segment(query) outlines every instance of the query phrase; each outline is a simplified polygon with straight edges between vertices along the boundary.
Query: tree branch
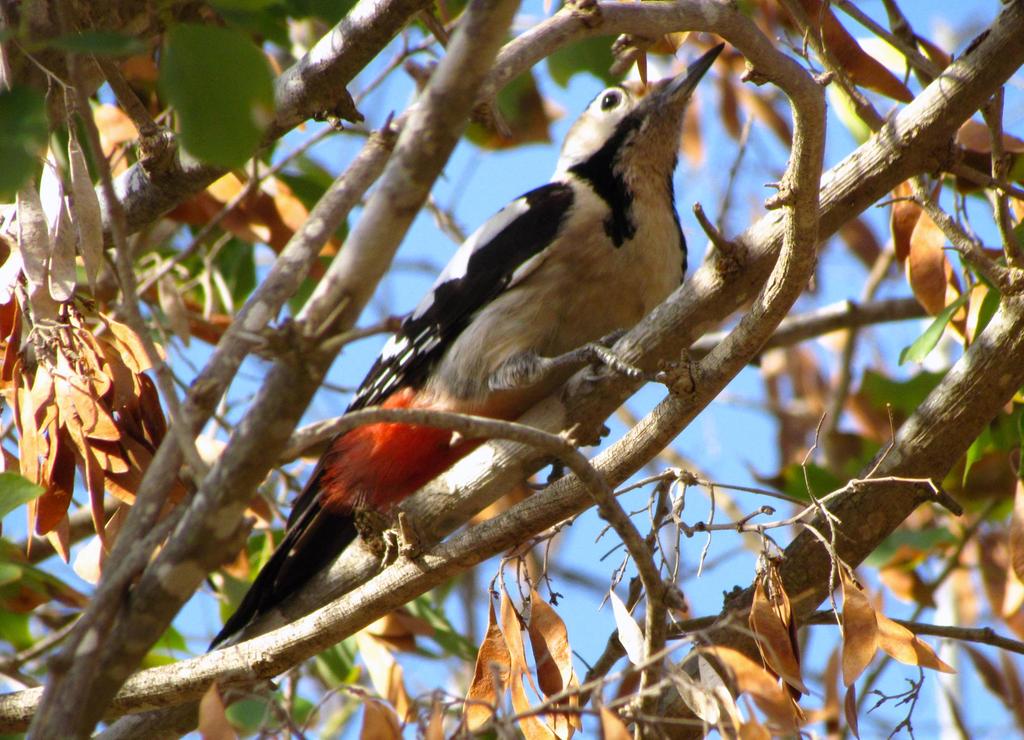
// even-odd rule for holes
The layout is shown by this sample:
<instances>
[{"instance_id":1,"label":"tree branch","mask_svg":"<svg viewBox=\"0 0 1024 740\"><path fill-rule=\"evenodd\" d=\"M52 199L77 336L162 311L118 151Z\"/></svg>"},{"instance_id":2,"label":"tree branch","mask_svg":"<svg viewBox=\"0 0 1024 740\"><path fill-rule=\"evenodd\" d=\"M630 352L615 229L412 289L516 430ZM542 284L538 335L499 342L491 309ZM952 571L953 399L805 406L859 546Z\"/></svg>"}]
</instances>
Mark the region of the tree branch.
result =
<instances>
[{"instance_id":1,"label":"tree branch","mask_svg":"<svg viewBox=\"0 0 1024 740\"><path fill-rule=\"evenodd\" d=\"M362 0L301 59L284 72L275 82L275 117L265 133L265 142L269 143L311 117L326 112L340 112L339 107L350 107L350 115L355 114L346 86L395 36L413 16L430 5L429 0ZM147 170L144 162L136 163L116 179L115 187L118 198L123 204L128 232L132 233L152 223L165 213L202 190L226 172L222 169L204 164L186 156L174 156L161 161L159 169ZM105 228L109 231L109 215L104 213Z\"/></svg>"}]
</instances>

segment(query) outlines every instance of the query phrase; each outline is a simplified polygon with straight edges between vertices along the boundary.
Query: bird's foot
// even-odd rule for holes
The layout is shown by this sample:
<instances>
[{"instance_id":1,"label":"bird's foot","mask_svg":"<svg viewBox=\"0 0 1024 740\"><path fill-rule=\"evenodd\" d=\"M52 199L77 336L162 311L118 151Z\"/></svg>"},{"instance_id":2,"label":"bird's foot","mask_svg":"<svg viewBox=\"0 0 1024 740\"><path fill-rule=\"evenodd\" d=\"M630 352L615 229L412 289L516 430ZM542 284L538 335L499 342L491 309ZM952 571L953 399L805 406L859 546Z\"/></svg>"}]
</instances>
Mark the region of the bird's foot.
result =
<instances>
[{"instance_id":1,"label":"bird's foot","mask_svg":"<svg viewBox=\"0 0 1024 740\"><path fill-rule=\"evenodd\" d=\"M371 553L378 558L382 569L392 564L400 557L416 558L422 549L420 538L405 513L400 511L395 515L372 510L359 510L356 515L356 527L364 543Z\"/></svg>"},{"instance_id":2,"label":"bird's foot","mask_svg":"<svg viewBox=\"0 0 1024 740\"><path fill-rule=\"evenodd\" d=\"M419 536L412 523L403 511L399 511L397 517L397 526L395 530L398 538L399 546L399 554L407 558L413 559L419 556L422 550L422 544Z\"/></svg>"},{"instance_id":3,"label":"bird's foot","mask_svg":"<svg viewBox=\"0 0 1024 740\"><path fill-rule=\"evenodd\" d=\"M398 540L393 525L393 518L385 513L370 509L360 509L355 514L355 525L365 546L379 561L382 569L393 563L399 553Z\"/></svg>"},{"instance_id":4,"label":"bird's foot","mask_svg":"<svg viewBox=\"0 0 1024 740\"><path fill-rule=\"evenodd\" d=\"M530 387L536 385L552 376L574 372L592 364L602 364L631 379L653 381L657 377L653 374L647 373L625 361L609 348L626 333L620 330L564 354L553 358L546 358L531 352L521 354L509 359L505 364L492 374L489 384L492 390L499 391Z\"/></svg>"}]
</instances>

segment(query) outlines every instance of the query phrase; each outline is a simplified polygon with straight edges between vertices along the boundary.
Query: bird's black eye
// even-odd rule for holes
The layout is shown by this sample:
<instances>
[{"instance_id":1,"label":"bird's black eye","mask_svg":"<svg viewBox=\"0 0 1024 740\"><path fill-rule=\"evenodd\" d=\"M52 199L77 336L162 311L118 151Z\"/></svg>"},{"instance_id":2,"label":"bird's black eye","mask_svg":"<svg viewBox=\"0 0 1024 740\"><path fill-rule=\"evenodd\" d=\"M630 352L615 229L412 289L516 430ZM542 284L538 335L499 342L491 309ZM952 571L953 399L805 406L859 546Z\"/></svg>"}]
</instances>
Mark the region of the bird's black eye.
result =
<instances>
[{"instance_id":1,"label":"bird's black eye","mask_svg":"<svg viewBox=\"0 0 1024 740\"><path fill-rule=\"evenodd\" d=\"M617 92L613 91L605 94L602 99L601 104L601 108L604 112L610 110L616 107L621 101L621 94Z\"/></svg>"}]
</instances>

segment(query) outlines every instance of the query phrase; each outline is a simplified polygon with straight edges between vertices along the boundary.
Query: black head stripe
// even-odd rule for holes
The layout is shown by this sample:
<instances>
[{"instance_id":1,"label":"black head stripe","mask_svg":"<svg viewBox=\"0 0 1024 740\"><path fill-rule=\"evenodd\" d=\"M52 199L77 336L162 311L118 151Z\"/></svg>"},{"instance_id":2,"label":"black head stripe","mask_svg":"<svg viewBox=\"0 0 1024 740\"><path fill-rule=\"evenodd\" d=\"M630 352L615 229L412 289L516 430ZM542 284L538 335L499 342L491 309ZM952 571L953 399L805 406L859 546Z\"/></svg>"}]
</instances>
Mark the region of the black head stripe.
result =
<instances>
[{"instance_id":1,"label":"black head stripe","mask_svg":"<svg viewBox=\"0 0 1024 740\"><path fill-rule=\"evenodd\" d=\"M642 119L638 116L631 114L624 117L613 134L596 153L583 162L573 165L569 171L590 183L594 190L609 206L610 214L604 223L605 231L616 247L620 246L628 239L634 236L636 229L632 214L632 205L633 195L620 173L616 173L614 165L619 152L627 143L640 124Z\"/></svg>"},{"instance_id":2,"label":"black head stripe","mask_svg":"<svg viewBox=\"0 0 1024 740\"><path fill-rule=\"evenodd\" d=\"M682 272L685 276L687 256L687 247L685 238L681 226L678 213L674 205L675 201L673 175L677 161L674 160L667 176L667 193L668 201L671 205L671 211L676 230L678 234L679 242L682 255Z\"/></svg>"},{"instance_id":3,"label":"black head stripe","mask_svg":"<svg viewBox=\"0 0 1024 740\"><path fill-rule=\"evenodd\" d=\"M517 269L548 246L555 239L572 204L574 196L571 187L563 183L550 183L524 195L525 208L492 237L477 245L469 256L465 269L435 285L426 306L406 319L389 348L377 359L349 407L352 410L379 403L400 387L417 387L421 385L436 362L455 338L468 326L474 314L501 292L509 283Z\"/></svg>"}]
</instances>

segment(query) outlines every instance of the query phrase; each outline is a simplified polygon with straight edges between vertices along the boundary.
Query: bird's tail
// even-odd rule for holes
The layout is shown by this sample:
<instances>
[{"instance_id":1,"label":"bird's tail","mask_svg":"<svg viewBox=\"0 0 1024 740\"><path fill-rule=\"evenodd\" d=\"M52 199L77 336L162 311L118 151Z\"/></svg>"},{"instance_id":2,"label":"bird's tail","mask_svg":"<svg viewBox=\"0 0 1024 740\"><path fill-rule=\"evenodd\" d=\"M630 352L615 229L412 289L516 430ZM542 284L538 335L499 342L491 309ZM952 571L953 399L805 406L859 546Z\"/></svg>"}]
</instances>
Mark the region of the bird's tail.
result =
<instances>
[{"instance_id":1,"label":"bird's tail","mask_svg":"<svg viewBox=\"0 0 1024 740\"><path fill-rule=\"evenodd\" d=\"M349 511L330 511L323 509L318 501L314 499L289 521L285 537L260 572L237 609L210 644L210 650L214 649L272 610L297 591L317 573L324 569L358 536L354 515Z\"/></svg>"}]
</instances>

